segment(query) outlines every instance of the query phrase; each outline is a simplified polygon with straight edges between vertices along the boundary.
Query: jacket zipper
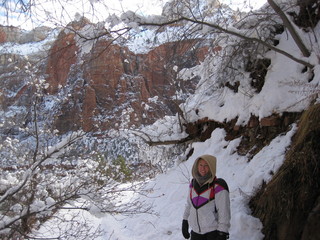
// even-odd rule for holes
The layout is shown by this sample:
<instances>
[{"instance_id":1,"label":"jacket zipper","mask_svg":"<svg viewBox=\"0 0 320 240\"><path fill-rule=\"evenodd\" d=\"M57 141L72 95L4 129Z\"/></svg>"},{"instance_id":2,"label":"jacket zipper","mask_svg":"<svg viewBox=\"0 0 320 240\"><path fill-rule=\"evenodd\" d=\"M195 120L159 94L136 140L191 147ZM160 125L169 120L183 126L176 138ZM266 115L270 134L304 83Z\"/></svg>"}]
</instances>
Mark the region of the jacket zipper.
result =
<instances>
[{"instance_id":1,"label":"jacket zipper","mask_svg":"<svg viewBox=\"0 0 320 240\"><path fill-rule=\"evenodd\" d=\"M196 214L198 227L199 229L199 233L201 233L201 229L198 216L198 209L196 209Z\"/></svg>"},{"instance_id":2,"label":"jacket zipper","mask_svg":"<svg viewBox=\"0 0 320 240\"><path fill-rule=\"evenodd\" d=\"M201 233L201 229L199 221L198 213L198 209L196 209L196 214L198 227L199 229L199 233ZM198 204L199 198L199 194L197 200L197 206Z\"/></svg>"}]
</instances>

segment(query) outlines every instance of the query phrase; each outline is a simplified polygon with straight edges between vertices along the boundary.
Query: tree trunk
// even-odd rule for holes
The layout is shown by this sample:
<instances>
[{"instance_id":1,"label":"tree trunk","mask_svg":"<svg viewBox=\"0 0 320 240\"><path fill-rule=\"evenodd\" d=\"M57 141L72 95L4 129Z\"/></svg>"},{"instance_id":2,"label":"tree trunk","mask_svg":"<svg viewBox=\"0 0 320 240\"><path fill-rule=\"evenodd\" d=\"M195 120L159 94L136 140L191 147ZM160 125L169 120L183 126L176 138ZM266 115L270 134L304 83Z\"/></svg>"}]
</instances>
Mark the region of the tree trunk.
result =
<instances>
[{"instance_id":1,"label":"tree trunk","mask_svg":"<svg viewBox=\"0 0 320 240\"><path fill-rule=\"evenodd\" d=\"M276 3L272 0L268 0L268 2L270 5L274 10L280 17L282 20L284 25L288 30L305 58L310 56L310 52L309 51L306 47L298 34L295 30L289 19L288 19L286 15Z\"/></svg>"}]
</instances>

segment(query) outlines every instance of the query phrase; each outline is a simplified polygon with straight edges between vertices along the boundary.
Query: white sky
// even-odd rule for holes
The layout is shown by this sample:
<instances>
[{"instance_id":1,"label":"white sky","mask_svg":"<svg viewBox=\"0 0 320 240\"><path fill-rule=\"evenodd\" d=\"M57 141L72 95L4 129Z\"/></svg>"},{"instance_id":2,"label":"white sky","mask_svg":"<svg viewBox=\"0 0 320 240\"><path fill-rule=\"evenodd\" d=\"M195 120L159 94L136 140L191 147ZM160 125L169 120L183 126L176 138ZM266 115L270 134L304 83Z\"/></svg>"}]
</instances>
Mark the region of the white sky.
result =
<instances>
[{"instance_id":1,"label":"white sky","mask_svg":"<svg viewBox=\"0 0 320 240\"><path fill-rule=\"evenodd\" d=\"M90 21L94 22L101 21L113 13L118 14L128 10L131 10L140 14L149 15L154 15L161 14L162 8L168 0L89 0L63 0L59 1L49 0L34 0L38 5L37 9L32 9L33 13L37 15L38 22L26 21L22 15L11 15L8 23L8 19L2 16L1 11L2 12L0 7L0 25L7 25L20 26L25 29L31 29L40 25L48 25L52 27L59 24L60 21L64 24L68 23L75 19L76 13L86 16ZM250 10L250 6L254 9L261 7L267 0L219 0L222 2L232 7L233 9ZM49 19L50 23L47 20Z\"/></svg>"}]
</instances>

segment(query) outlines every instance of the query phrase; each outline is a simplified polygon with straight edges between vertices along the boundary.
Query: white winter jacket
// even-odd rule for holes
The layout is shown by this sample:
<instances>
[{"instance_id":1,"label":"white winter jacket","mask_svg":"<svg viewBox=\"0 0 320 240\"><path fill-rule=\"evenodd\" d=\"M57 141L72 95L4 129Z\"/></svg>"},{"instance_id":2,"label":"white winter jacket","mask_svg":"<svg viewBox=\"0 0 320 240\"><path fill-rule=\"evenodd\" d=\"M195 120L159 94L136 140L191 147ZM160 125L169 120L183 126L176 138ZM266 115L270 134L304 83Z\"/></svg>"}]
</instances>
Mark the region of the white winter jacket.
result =
<instances>
[{"instance_id":1,"label":"white winter jacket","mask_svg":"<svg viewBox=\"0 0 320 240\"><path fill-rule=\"evenodd\" d=\"M228 186L224 180L215 178L215 169L216 159L212 156L208 155L204 155L199 158L195 161L194 166L196 165L199 159L203 159L207 161L210 168L210 170L212 166L213 179L210 179L211 182L207 183L200 187L194 177L191 184L183 217L183 219L188 220L190 226L193 231L200 234L204 234L213 231L218 230L227 233L229 232L230 224L230 203ZM197 167L193 167L193 176L195 177L194 171L197 171Z\"/></svg>"}]
</instances>

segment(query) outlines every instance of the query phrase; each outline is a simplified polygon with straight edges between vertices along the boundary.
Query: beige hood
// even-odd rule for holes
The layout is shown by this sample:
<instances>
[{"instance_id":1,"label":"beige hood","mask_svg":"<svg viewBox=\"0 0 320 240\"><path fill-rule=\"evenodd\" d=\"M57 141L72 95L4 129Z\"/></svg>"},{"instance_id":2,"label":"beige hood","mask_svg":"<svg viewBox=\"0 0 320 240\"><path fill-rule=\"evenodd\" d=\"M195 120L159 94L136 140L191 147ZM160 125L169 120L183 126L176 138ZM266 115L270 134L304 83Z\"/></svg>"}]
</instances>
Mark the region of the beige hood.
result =
<instances>
[{"instance_id":1,"label":"beige hood","mask_svg":"<svg viewBox=\"0 0 320 240\"><path fill-rule=\"evenodd\" d=\"M211 155L203 155L199 157L198 157L194 163L192 169L192 174L193 178L198 178L196 177L200 175L197 174L198 170L197 167L199 159L203 159L204 160L208 163L210 170L210 171L212 175L208 181L205 182L212 182L216 175L216 161L217 161L216 157L215 157Z\"/></svg>"}]
</instances>

